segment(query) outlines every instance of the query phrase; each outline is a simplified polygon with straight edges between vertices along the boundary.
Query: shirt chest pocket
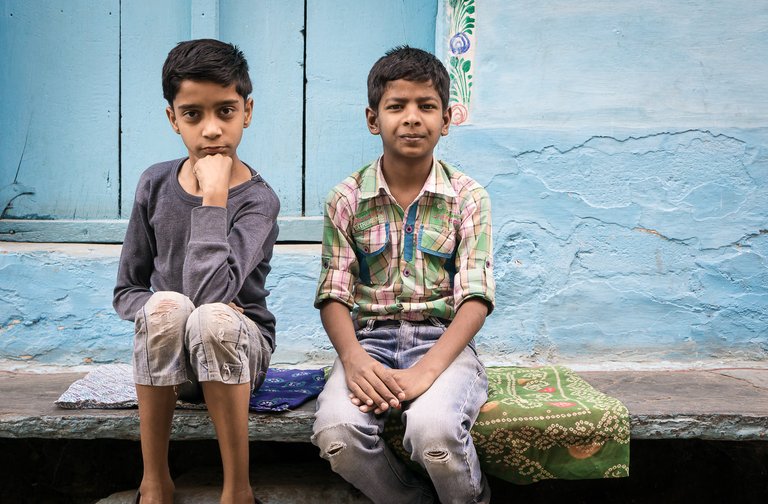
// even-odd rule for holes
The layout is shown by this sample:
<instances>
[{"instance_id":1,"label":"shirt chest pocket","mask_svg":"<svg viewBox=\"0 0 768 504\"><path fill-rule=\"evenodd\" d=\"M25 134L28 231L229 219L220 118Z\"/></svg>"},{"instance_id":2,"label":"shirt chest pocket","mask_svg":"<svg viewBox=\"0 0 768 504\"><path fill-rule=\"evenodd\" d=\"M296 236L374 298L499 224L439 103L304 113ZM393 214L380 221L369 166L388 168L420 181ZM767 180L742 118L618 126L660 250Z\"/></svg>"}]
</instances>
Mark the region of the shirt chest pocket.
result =
<instances>
[{"instance_id":1,"label":"shirt chest pocket","mask_svg":"<svg viewBox=\"0 0 768 504\"><path fill-rule=\"evenodd\" d=\"M417 248L424 253L442 258L450 258L453 254L456 247L456 238L455 234L451 228L444 228L426 227L422 225L419 231L418 242Z\"/></svg>"},{"instance_id":2,"label":"shirt chest pocket","mask_svg":"<svg viewBox=\"0 0 768 504\"><path fill-rule=\"evenodd\" d=\"M390 231L389 222L384 222L372 226L366 229L353 231L353 238L355 242L357 253L365 257L371 257L382 253L386 248L390 240L389 233Z\"/></svg>"}]
</instances>

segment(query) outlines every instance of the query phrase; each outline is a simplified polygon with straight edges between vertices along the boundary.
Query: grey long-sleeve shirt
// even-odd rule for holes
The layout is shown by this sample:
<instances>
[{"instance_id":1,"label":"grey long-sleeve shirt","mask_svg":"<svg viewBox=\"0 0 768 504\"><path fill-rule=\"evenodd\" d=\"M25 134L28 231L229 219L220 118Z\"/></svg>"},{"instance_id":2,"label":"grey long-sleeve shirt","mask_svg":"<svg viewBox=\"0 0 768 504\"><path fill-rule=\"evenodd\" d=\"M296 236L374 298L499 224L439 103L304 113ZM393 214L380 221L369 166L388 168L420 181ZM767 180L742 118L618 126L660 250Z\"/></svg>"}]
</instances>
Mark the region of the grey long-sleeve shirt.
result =
<instances>
[{"instance_id":1,"label":"grey long-sleeve shirt","mask_svg":"<svg viewBox=\"0 0 768 504\"><path fill-rule=\"evenodd\" d=\"M234 303L243 308L245 314L259 325L275 350L275 318L267 308L265 281L270 269L269 263L278 233L276 218L279 211L279 200L269 185L255 172L250 180L229 190L227 208L202 205L202 198L188 194L178 182L178 172L186 158L154 164L141 175L121 254L116 286L114 290L113 306L121 318L133 321L137 312L156 291L174 291L184 294L197 306L213 302Z\"/></svg>"}]
</instances>

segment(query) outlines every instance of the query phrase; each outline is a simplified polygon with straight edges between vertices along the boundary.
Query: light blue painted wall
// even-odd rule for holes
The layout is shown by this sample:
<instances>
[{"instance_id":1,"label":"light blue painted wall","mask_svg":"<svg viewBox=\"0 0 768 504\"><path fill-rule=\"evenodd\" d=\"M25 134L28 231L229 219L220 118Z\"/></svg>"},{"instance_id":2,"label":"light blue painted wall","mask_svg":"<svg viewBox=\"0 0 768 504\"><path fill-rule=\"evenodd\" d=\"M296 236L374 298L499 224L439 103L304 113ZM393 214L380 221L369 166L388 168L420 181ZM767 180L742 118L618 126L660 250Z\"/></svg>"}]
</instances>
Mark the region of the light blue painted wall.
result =
<instances>
[{"instance_id":1,"label":"light blue painted wall","mask_svg":"<svg viewBox=\"0 0 768 504\"><path fill-rule=\"evenodd\" d=\"M768 2L729 1L637 2L629 0L543 3L488 1L478 3L471 124L454 127L438 148L440 156L454 162L486 186L493 200L498 307L479 336L479 349L487 362L642 363L709 361L764 363L768 355L768 64ZM0 358L76 364L86 357L99 361L128 360L131 326L117 322L109 304L116 260L99 250L90 257L0 247ZM376 140L364 129L364 83L353 84L352 73L363 75L374 60L333 59L331 50L317 57L338 67L308 70L308 87L327 90L319 95L335 97L315 110L308 109L307 142L340 127L349 143L322 155L310 146L306 156L317 156L316 198L356 166L344 160L376 153ZM279 318L277 364L327 362L332 353L311 303L319 263L317 247L306 252L283 248L275 257L270 304ZM344 45L358 24L321 24L313 36ZM337 110L350 115L347 121L334 120ZM437 50L443 51L441 32L439 25Z\"/></svg>"},{"instance_id":2,"label":"light blue painted wall","mask_svg":"<svg viewBox=\"0 0 768 504\"><path fill-rule=\"evenodd\" d=\"M119 320L111 305L120 247L107 245L59 245L5 244L0 241L0 368L7 365L42 364L65 366L111 362L130 362L133 336L133 324ZM278 246L267 285L272 293L268 299L269 307L278 317L278 350L272 363L285 365L329 361L331 347L321 327L318 315L312 307L312 299L320 262L317 246Z\"/></svg>"},{"instance_id":3,"label":"light blue painted wall","mask_svg":"<svg viewBox=\"0 0 768 504\"><path fill-rule=\"evenodd\" d=\"M439 148L440 156L455 162L486 186L493 200L498 307L484 332L488 346L539 359L667 360L728 359L764 360L768 354L768 91L768 3L744 1L637 2L626 1L484 2L478 3L471 124L454 128ZM446 56L447 47L439 42L438 49Z\"/></svg>"},{"instance_id":4,"label":"light blue painted wall","mask_svg":"<svg viewBox=\"0 0 768 504\"><path fill-rule=\"evenodd\" d=\"M695 362L742 365L744 361L763 362L768 351L765 325L768 241L765 234L753 239L747 251L729 250L712 251L690 267L690 258L675 251L675 244L654 236L657 242L645 242L646 233L623 231L597 221L575 233L571 243L559 243L544 230L531 231L529 225L497 246L498 307L477 338L479 354L488 363L534 363L553 362L596 366L682 364ZM133 324L119 320L110 305L120 246L60 246L55 248L17 244L0 245L0 368L42 364L64 366L111 362L130 362ZM272 362L281 366L329 364L334 355L312 303L320 261L318 246L278 246L267 286L272 291L267 303L278 319L277 349ZM636 249L633 253L616 254L614 242L632 243ZM593 244L574 261L572 251L585 242ZM549 261L542 259L546 250L553 255Z\"/></svg>"}]
</instances>

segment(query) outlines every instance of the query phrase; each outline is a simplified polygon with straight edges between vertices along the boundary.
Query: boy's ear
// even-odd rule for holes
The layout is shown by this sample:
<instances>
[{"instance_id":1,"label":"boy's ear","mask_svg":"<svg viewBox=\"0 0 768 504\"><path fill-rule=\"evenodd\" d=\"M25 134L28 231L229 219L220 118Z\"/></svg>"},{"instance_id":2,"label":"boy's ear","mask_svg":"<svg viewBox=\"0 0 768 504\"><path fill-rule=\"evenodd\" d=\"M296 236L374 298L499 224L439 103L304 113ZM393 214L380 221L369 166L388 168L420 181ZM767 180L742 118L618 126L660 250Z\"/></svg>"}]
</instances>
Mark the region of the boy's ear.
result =
<instances>
[{"instance_id":1,"label":"boy's ear","mask_svg":"<svg viewBox=\"0 0 768 504\"><path fill-rule=\"evenodd\" d=\"M252 98L250 97L245 100L245 106L244 113L245 111L244 124L244 128L248 128L251 122L252 118L254 102Z\"/></svg>"},{"instance_id":2,"label":"boy's ear","mask_svg":"<svg viewBox=\"0 0 768 504\"><path fill-rule=\"evenodd\" d=\"M448 134L452 116L452 109L449 105L443 112L443 124L441 130L441 136L445 136Z\"/></svg>"},{"instance_id":3,"label":"boy's ear","mask_svg":"<svg viewBox=\"0 0 768 504\"><path fill-rule=\"evenodd\" d=\"M380 135L380 128L378 124L378 117L377 112L370 107L367 107L365 112L366 114L366 122L369 130L371 134L376 135Z\"/></svg>"},{"instance_id":4,"label":"boy's ear","mask_svg":"<svg viewBox=\"0 0 768 504\"><path fill-rule=\"evenodd\" d=\"M180 131L177 123L175 114L172 108L173 107L168 106L166 109L166 113L170 123L174 131L178 134L180 134Z\"/></svg>"}]
</instances>

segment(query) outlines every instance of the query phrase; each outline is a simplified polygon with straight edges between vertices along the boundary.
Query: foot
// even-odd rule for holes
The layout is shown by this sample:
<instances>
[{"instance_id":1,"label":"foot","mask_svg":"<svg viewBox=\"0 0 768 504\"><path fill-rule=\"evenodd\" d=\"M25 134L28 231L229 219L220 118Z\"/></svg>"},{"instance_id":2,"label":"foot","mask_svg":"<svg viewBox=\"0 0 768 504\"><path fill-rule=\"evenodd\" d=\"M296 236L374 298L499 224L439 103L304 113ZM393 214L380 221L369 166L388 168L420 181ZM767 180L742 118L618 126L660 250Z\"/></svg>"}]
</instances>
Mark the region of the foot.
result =
<instances>
[{"instance_id":1,"label":"foot","mask_svg":"<svg viewBox=\"0 0 768 504\"><path fill-rule=\"evenodd\" d=\"M247 488L236 492L231 492L223 491L221 498L221 504L250 504L259 503L260 501L254 496L251 488Z\"/></svg>"},{"instance_id":2,"label":"foot","mask_svg":"<svg viewBox=\"0 0 768 504\"><path fill-rule=\"evenodd\" d=\"M172 504L175 487L172 481L162 482L143 480L137 493L136 504Z\"/></svg>"}]
</instances>

